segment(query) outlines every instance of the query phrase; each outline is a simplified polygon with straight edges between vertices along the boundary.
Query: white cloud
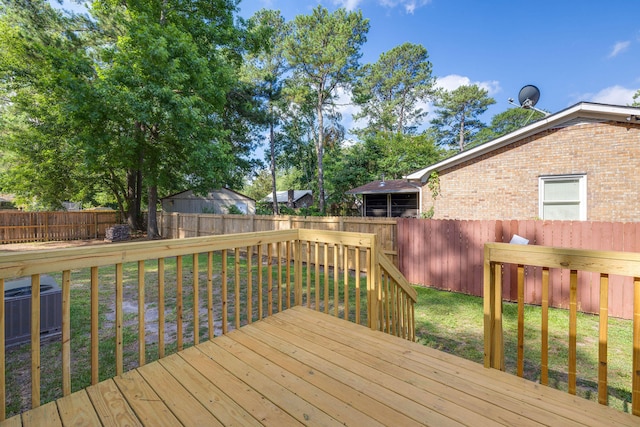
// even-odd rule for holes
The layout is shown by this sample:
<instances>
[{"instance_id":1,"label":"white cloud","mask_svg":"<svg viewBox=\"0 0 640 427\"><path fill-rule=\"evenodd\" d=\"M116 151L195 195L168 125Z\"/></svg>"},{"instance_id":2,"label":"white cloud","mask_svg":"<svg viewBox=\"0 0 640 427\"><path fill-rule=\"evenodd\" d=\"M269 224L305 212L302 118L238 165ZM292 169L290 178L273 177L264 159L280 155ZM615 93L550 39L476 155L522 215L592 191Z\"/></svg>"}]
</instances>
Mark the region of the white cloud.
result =
<instances>
[{"instance_id":1,"label":"white cloud","mask_svg":"<svg viewBox=\"0 0 640 427\"><path fill-rule=\"evenodd\" d=\"M595 94L591 93L582 94L578 100L579 101L586 101L606 104L619 105L629 105L634 102L633 97L637 90L625 88L619 85L615 85L601 90Z\"/></svg>"},{"instance_id":2,"label":"white cloud","mask_svg":"<svg viewBox=\"0 0 640 427\"><path fill-rule=\"evenodd\" d=\"M410 14L414 13L416 9L431 3L432 0L379 0L380 5L391 8L396 8L394 7L400 6L404 8L406 13Z\"/></svg>"},{"instance_id":3,"label":"white cloud","mask_svg":"<svg viewBox=\"0 0 640 427\"><path fill-rule=\"evenodd\" d=\"M626 50L627 50L631 43L630 41L620 41L622 42L617 42L613 47L608 57L611 58L615 57Z\"/></svg>"},{"instance_id":4,"label":"white cloud","mask_svg":"<svg viewBox=\"0 0 640 427\"><path fill-rule=\"evenodd\" d=\"M493 96L502 90L498 81L472 82L468 77L453 74L436 79L436 87L444 89L451 92L461 86L476 85L483 89L487 90L489 96Z\"/></svg>"},{"instance_id":5,"label":"white cloud","mask_svg":"<svg viewBox=\"0 0 640 427\"><path fill-rule=\"evenodd\" d=\"M355 10L361 2L363 0L333 0L334 4L344 8L349 11Z\"/></svg>"}]
</instances>

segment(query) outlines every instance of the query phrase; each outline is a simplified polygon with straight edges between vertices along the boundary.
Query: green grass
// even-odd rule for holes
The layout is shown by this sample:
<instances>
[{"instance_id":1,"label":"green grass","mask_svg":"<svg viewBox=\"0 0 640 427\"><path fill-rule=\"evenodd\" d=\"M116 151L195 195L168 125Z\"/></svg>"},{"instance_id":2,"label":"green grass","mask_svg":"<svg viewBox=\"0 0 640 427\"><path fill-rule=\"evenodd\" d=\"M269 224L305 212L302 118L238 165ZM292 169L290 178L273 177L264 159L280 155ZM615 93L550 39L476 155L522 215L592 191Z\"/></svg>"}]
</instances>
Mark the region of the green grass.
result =
<instances>
[{"instance_id":1,"label":"green grass","mask_svg":"<svg viewBox=\"0 0 640 427\"><path fill-rule=\"evenodd\" d=\"M417 341L423 344L482 364L484 352L483 302L482 298L416 286L419 298L415 309ZM630 413L632 377L632 321L610 318L608 334L608 384L609 406ZM577 360L577 395L597 402L598 345L599 317L593 315L578 313ZM549 386L566 391L567 387L569 314L567 310L549 309ZM524 377L530 380L540 382L541 337L540 329L541 319L541 308L536 306L525 306L525 354ZM515 374L517 359L517 304L503 303L503 322L506 371Z\"/></svg>"}]
</instances>

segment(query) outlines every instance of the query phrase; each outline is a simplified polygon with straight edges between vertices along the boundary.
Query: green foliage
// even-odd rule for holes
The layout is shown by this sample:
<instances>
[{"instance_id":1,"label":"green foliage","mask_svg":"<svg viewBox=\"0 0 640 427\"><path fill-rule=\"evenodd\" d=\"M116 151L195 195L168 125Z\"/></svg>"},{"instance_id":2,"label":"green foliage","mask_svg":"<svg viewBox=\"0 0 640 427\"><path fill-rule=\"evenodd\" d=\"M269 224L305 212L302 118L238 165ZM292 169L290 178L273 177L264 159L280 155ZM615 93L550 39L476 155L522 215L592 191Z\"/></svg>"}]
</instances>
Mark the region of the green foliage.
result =
<instances>
[{"instance_id":1,"label":"green foliage","mask_svg":"<svg viewBox=\"0 0 640 427\"><path fill-rule=\"evenodd\" d=\"M244 211L243 213L236 205L229 205L225 206L226 210L227 210L227 214L238 215L244 215Z\"/></svg>"},{"instance_id":2,"label":"green foliage","mask_svg":"<svg viewBox=\"0 0 640 427\"><path fill-rule=\"evenodd\" d=\"M368 126L359 133L369 134L379 132L413 133L428 113L418 106L420 102L426 102L433 92L434 79L432 75L432 65L428 60L427 50L423 46L405 43L382 54L377 62L373 64L368 64L363 67L362 76L354 86L354 102L361 106L361 111L354 118L364 118L368 120Z\"/></svg>"},{"instance_id":3,"label":"green foliage","mask_svg":"<svg viewBox=\"0 0 640 427\"><path fill-rule=\"evenodd\" d=\"M234 186L253 165L248 158L256 143L250 136L254 119L253 88L241 83L238 77L244 41L253 47L253 39L243 37L244 30L234 24L237 0L194 1L187 5L177 0L151 2L96 0L91 5L91 18L65 14L51 8L47 1L4 3L0 13L0 47L3 52L0 63L3 105L7 108L1 122L3 162L8 173L2 179L2 188L17 194L21 200L35 200L42 205L53 206L63 200L94 199L96 194L111 193L123 212L127 212L131 221L139 214L142 194L149 193L148 205L154 206L158 192L172 192L188 186L200 190L227 184Z\"/></svg>"},{"instance_id":4,"label":"green foliage","mask_svg":"<svg viewBox=\"0 0 640 427\"><path fill-rule=\"evenodd\" d=\"M443 90L439 92L434 102L436 117L430 122L437 131L440 146L458 147L458 151L463 151L466 146L474 141L474 135L486 126L479 118L487 109L490 105L495 104L495 100L489 97L487 91L475 85L462 86L450 92Z\"/></svg>"},{"instance_id":5,"label":"green foliage","mask_svg":"<svg viewBox=\"0 0 640 427\"><path fill-rule=\"evenodd\" d=\"M480 130L475 136L472 143L467 144L467 149L500 137L516 130L529 124L544 118L544 114L535 110L519 108L511 108L493 117L489 126Z\"/></svg>"}]
</instances>

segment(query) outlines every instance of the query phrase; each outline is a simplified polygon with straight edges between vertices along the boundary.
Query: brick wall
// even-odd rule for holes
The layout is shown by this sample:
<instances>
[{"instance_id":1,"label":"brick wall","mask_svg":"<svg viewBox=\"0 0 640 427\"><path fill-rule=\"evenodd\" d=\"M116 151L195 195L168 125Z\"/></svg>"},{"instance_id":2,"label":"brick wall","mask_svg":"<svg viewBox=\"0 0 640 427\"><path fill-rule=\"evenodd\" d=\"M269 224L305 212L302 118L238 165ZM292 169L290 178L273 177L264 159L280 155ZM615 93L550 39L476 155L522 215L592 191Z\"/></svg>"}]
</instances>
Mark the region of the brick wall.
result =
<instances>
[{"instance_id":1,"label":"brick wall","mask_svg":"<svg viewBox=\"0 0 640 427\"><path fill-rule=\"evenodd\" d=\"M434 202L427 186L423 187L423 212L434 206L434 219L491 219L495 220L512 219L534 219L538 217L538 178L542 175L587 174L587 221L640 221L640 126L609 122L611 123L584 123L545 131L454 167L439 172L440 180L440 194Z\"/></svg>"}]
</instances>

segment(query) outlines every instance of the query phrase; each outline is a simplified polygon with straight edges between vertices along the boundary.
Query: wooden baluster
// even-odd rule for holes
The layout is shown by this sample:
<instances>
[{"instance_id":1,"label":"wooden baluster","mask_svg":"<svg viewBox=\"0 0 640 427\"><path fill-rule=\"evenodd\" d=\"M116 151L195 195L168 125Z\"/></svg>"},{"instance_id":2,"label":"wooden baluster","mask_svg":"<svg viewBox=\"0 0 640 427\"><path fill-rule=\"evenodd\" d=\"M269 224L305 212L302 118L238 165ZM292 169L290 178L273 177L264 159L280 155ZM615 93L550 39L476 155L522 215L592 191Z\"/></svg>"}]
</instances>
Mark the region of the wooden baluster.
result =
<instances>
[{"instance_id":1,"label":"wooden baluster","mask_svg":"<svg viewBox=\"0 0 640 427\"><path fill-rule=\"evenodd\" d=\"M541 384L548 385L548 322L549 296L549 269L545 267L542 270L542 284L541 317Z\"/></svg>"},{"instance_id":2,"label":"wooden baluster","mask_svg":"<svg viewBox=\"0 0 640 427\"><path fill-rule=\"evenodd\" d=\"M234 302L235 306L235 329L239 329L241 325L240 320L241 311L240 288L240 253L239 248L235 248L234 256L235 268L234 272L235 272Z\"/></svg>"},{"instance_id":3,"label":"wooden baluster","mask_svg":"<svg viewBox=\"0 0 640 427\"><path fill-rule=\"evenodd\" d=\"M570 310L569 329L569 356L568 379L568 393L575 395L576 393L576 370L577 360L576 356L577 344L577 270L571 270L570 275L570 302L569 306Z\"/></svg>"},{"instance_id":4,"label":"wooden baluster","mask_svg":"<svg viewBox=\"0 0 640 427\"><path fill-rule=\"evenodd\" d=\"M307 251L306 264L306 304L309 309L311 306L311 242L306 242Z\"/></svg>"},{"instance_id":5,"label":"wooden baluster","mask_svg":"<svg viewBox=\"0 0 640 427\"><path fill-rule=\"evenodd\" d=\"M314 290L315 294L315 310L318 311L320 310L320 273L319 250L319 244L316 240L314 243L314 254L315 264L314 268L315 276Z\"/></svg>"},{"instance_id":6,"label":"wooden baluster","mask_svg":"<svg viewBox=\"0 0 640 427\"><path fill-rule=\"evenodd\" d=\"M355 271L354 275L355 281L355 324L361 324L361 298L360 294L361 290L360 283L360 266L360 247L355 247Z\"/></svg>"},{"instance_id":7,"label":"wooden baluster","mask_svg":"<svg viewBox=\"0 0 640 427\"><path fill-rule=\"evenodd\" d=\"M115 312L116 310L115 319L115 324L116 346L115 350L116 364L116 375L121 375L123 372L123 310L122 306L123 302L123 267L121 262L116 265L116 272L115 295L116 303Z\"/></svg>"},{"instance_id":8,"label":"wooden baluster","mask_svg":"<svg viewBox=\"0 0 640 427\"><path fill-rule=\"evenodd\" d=\"M282 291L283 287L282 276L282 242L278 242L276 247L277 263L277 287L278 285L277 294L278 301L277 308L278 312L281 312L283 308L282 301Z\"/></svg>"},{"instance_id":9,"label":"wooden baluster","mask_svg":"<svg viewBox=\"0 0 640 427\"><path fill-rule=\"evenodd\" d=\"M273 248L271 242L267 246L268 259L267 262L267 315L270 316L273 314L273 263L272 250Z\"/></svg>"},{"instance_id":10,"label":"wooden baluster","mask_svg":"<svg viewBox=\"0 0 640 427\"><path fill-rule=\"evenodd\" d=\"M257 271L258 275L257 280L257 289L258 295L257 299L258 305L258 320L262 319L264 315L263 310L263 297L264 299L263 292L263 245L258 245L257 252L258 262Z\"/></svg>"},{"instance_id":11,"label":"wooden baluster","mask_svg":"<svg viewBox=\"0 0 640 427\"><path fill-rule=\"evenodd\" d=\"M518 308L517 321L517 374L519 377L523 377L524 371L524 265L517 265L517 304Z\"/></svg>"},{"instance_id":12,"label":"wooden baluster","mask_svg":"<svg viewBox=\"0 0 640 427\"><path fill-rule=\"evenodd\" d=\"M207 255L207 309L208 331L208 335L209 341L213 339L215 335L215 328L213 308L213 252L209 251Z\"/></svg>"},{"instance_id":13,"label":"wooden baluster","mask_svg":"<svg viewBox=\"0 0 640 427\"><path fill-rule=\"evenodd\" d=\"M349 316L349 298L350 294L349 289L349 262L348 264L349 247L345 246L343 250L343 269L344 303L344 311L343 315L345 320L348 320Z\"/></svg>"},{"instance_id":14,"label":"wooden baluster","mask_svg":"<svg viewBox=\"0 0 640 427\"><path fill-rule=\"evenodd\" d=\"M334 314L337 318L339 314L339 246L334 244L334 284L333 288L334 296Z\"/></svg>"},{"instance_id":15,"label":"wooden baluster","mask_svg":"<svg viewBox=\"0 0 640 427\"><path fill-rule=\"evenodd\" d=\"M252 324L253 304L253 289L252 266L252 247L248 246L246 249L247 257L247 281L246 302L247 324Z\"/></svg>"},{"instance_id":16,"label":"wooden baluster","mask_svg":"<svg viewBox=\"0 0 640 427\"><path fill-rule=\"evenodd\" d=\"M183 259L180 255L176 257L176 321L177 343L177 351L183 351Z\"/></svg>"},{"instance_id":17,"label":"wooden baluster","mask_svg":"<svg viewBox=\"0 0 640 427\"><path fill-rule=\"evenodd\" d=\"M609 278L607 274L600 274L600 296L599 319L599 348L598 357L599 361L598 376L598 400L600 404L607 405L608 398L607 381L607 377L608 329L608 304Z\"/></svg>"},{"instance_id":18,"label":"wooden baluster","mask_svg":"<svg viewBox=\"0 0 640 427\"><path fill-rule=\"evenodd\" d=\"M158 261L158 350L159 358L163 358L165 355L165 312L164 314L165 306L165 258L159 258Z\"/></svg>"},{"instance_id":19,"label":"wooden baluster","mask_svg":"<svg viewBox=\"0 0 640 427\"><path fill-rule=\"evenodd\" d=\"M193 267L193 315L194 345L199 344L200 327L199 326L199 254L194 252L192 261Z\"/></svg>"},{"instance_id":20,"label":"wooden baluster","mask_svg":"<svg viewBox=\"0 0 640 427\"><path fill-rule=\"evenodd\" d=\"M71 274L70 270L64 270L62 273L62 382L63 396L68 396L71 392L71 343L70 339L71 335L70 330L70 296Z\"/></svg>"},{"instance_id":21,"label":"wooden baluster","mask_svg":"<svg viewBox=\"0 0 640 427\"><path fill-rule=\"evenodd\" d=\"M32 403L32 409L40 406L40 324L40 274L35 274L31 276L31 286L32 290L31 301L31 381Z\"/></svg>"},{"instance_id":22,"label":"wooden baluster","mask_svg":"<svg viewBox=\"0 0 640 427\"><path fill-rule=\"evenodd\" d=\"M329 263L329 247L327 243L324 243L324 263L323 267L324 279L324 313L328 315L329 309L329 271L328 267Z\"/></svg>"},{"instance_id":23,"label":"wooden baluster","mask_svg":"<svg viewBox=\"0 0 640 427\"><path fill-rule=\"evenodd\" d=\"M90 318L91 326L91 384L94 385L98 383L99 379L99 312L98 267L91 267L91 320Z\"/></svg>"},{"instance_id":24,"label":"wooden baluster","mask_svg":"<svg viewBox=\"0 0 640 427\"><path fill-rule=\"evenodd\" d=\"M145 337L146 335L145 322L145 269L144 260L140 260L138 263L138 352L139 366L143 366L146 362L145 353Z\"/></svg>"},{"instance_id":25,"label":"wooden baluster","mask_svg":"<svg viewBox=\"0 0 640 427\"><path fill-rule=\"evenodd\" d=\"M227 250L223 248L222 252L221 267L221 288L222 310L222 333L225 334L228 332L228 287L227 282L228 278L227 265Z\"/></svg>"},{"instance_id":26,"label":"wooden baluster","mask_svg":"<svg viewBox=\"0 0 640 427\"><path fill-rule=\"evenodd\" d=\"M287 240L286 245L286 309L291 307L291 256L291 242Z\"/></svg>"}]
</instances>

